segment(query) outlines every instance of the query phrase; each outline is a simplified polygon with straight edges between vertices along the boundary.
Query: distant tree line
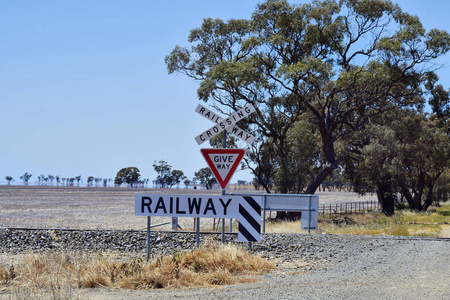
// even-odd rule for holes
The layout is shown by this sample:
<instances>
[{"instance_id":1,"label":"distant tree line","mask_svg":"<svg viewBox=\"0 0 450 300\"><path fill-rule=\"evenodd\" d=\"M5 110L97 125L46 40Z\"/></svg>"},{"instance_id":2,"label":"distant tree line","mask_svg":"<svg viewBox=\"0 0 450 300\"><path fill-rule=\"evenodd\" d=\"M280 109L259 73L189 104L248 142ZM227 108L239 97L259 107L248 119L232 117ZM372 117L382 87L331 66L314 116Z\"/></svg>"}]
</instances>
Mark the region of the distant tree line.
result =
<instances>
[{"instance_id":1,"label":"distant tree line","mask_svg":"<svg viewBox=\"0 0 450 300\"><path fill-rule=\"evenodd\" d=\"M199 184L210 190L217 181L209 168L202 168L197 172L195 172L192 180L188 179L181 170L173 169L165 160L161 160L153 164L153 168L158 173L157 177L153 182L155 188L171 188L175 186L179 189L182 182L187 187ZM131 187L147 187L150 180L141 178L140 170L136 167L125 167L118 171L114 180L114 186L120 186L124 185ZM83 182L81 176L69 177L64 177L40 174L37 178L37 184L43 186L79 186ZM108 186L108 183L112 182L113 178L101 178L90 176L86 178L86 186L91 187ZM20 177L24 185L28 185L32 175L27 172ZM5 176L9 186L14 179L12 176Z\"/></svg>"},{"instance_id":2,"label":"distant tree line","mask_svg":"<svg viewBox=\"0 0 450 300\"><path fill-rule=\"evenodd\" d=\"M194 173L194 177L191 181L185 176L183 171L175 169L165 161L161 160L154 163L153 167L158 176L153 182L155 188L171 188L175 185L178 189L183 182L186 188L192 185L199 183L209 190L217 182L209 168L203 168ZM141 187L148 184L148 179L144 180L141 180L140 170L136 167L127 167L119 170L114 180L115 185L118 186L125 184L131 187Z\"/></svg>"},{"instance_id":3,"label":"distant tree line","mask_svg":"<svg viewBox=\"0 0 450 300\"><path fill-rule=\"evenodd\" d=\"M55 176L50 174L48 175L40 174L42 175L37 176L37 184L43 186L79 186L82 181L82 176L68 177L60 177L59 175ZM102 186L107 187L108 183L112 181L112 178L100 178L92 176L89 176L86 181L86 186L90 187L94 186L97 187ZM29 185L29 182L32 175L27 172L20 177L24 185ZM9 184L14 180L12 176L6 176L5 178Z\"/></svg>"}]
</instances>

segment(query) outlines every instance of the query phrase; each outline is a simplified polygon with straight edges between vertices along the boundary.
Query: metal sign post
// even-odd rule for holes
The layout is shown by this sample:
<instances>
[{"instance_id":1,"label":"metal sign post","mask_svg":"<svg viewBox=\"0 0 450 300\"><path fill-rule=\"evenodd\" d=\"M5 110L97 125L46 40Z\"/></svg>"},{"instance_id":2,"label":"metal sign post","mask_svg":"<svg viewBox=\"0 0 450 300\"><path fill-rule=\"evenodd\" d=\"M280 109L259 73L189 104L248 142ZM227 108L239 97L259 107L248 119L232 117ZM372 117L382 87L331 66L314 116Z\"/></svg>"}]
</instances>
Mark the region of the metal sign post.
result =
<instances>
[{"instance_id":1,"label":"metal sign post","mask_svg":"<svg viewBox=\"0 0 450 300\"><path fill-rule=\"evenodd\" d=\"M149 261L150 255L150 243L151 227L151 216L148 216L147 219L147 261Z\"/></svg>"},{"instance_id":2,"label":"metal sign post","mask_svg":"<svg viewBox=\"0 0 450 300\"><path fill-rule=\"evenodd\" d=\"M224 243L225 239L225 218L222 218L221 238L221 242ZM225 150L227 146L226 139L227 141L227 130L224 130L223 135L223 143L222 145ZM223 188L222 191L222 195L225 195L225 188ZM231 230L231 226L230 224L230 228Z\"/></svg>"},{"instance_id":3,"label":"metal sign post","mask_svg":"<svg viewBox=\"0 0 450 300\"><path fill-rule=\"evenodd\" d=\"M253 135L234 125L239 121L247 117L255 111L255 107L250 104L246 106L227 117L223 118L205 107L199 104L195 110L197 113L217 124L195 137L196 141L199 145L223 131L223 138L222 143L223 149L227 149L227 131L236 136L242 139L249 144L252 144L255 139ZM222 195L226 195L226 187L233 174L245 153L245 149L232 149L237 151L237 153L231 153L227 156L218 154L212 159L210 155L212 149L202 149L202 152L210 168L219 184L222 188ZM222 218L221 241L224 242L225 238L225 218ZM232 232L232 218L230 218L230 232ZM213 160L217 160L219 164L215 165ZM224 162L220 165L220 161Z\"/></svg>"}]
</instances>

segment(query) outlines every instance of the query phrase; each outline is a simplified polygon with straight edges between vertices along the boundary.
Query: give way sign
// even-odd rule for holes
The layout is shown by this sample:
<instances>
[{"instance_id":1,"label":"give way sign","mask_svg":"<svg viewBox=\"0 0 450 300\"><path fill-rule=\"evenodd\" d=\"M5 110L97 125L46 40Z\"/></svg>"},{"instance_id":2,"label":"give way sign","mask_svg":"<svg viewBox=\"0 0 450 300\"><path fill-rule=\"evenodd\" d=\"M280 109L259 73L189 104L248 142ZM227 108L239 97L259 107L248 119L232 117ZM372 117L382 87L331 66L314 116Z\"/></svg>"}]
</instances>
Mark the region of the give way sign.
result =
<instances>
[{"instance_id":1,"label":"give way sign","mask_svg":"<svg viewBox=\"0 0 450 300\"><path fill-rule=\"evenodd\" d=\"M245 153L245 149L231 149L216 148L212 149L200 149L205 159L222 189L225 189L238 166L242 159Z\"/></svg>"}]
</instances>

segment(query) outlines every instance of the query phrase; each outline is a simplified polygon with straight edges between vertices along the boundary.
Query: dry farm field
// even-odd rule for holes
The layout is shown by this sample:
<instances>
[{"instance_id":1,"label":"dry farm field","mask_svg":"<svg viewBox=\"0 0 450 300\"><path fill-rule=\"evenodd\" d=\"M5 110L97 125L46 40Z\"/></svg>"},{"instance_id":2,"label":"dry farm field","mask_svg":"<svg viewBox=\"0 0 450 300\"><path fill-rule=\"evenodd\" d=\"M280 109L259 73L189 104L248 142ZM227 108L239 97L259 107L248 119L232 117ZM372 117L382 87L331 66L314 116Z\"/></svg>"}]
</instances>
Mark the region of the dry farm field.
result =
<instances>
[{"instance_id":1,"label":"dry farm field","mask_svg":"<svg viewBox=\"0 0 450 300\"><path fill-rule=\"evenodd\" d=\"M23 227L56 228L103 229L144 229L146 225L146 218L134 216L134 197L136 193L169 194L220 194L222 190L160 189L114 188L35 186L5 186L0 186L0 227ZM346 192L319 192L320 203L329 203L373 200L374 196L361 197L354 193ZM180 218L179 223L184 230L192 230L194 225L193 218ZM210 219L201 219L201 230L212 230L214 220ZM152 217L152 225L168 222L169 218ZM254 193L259 192L252 190L231 190L231 192L246 193ZM171 230L171 224L157 227L162 230Z\"/></svg>"},{"instance_id":2,"label":"dry farm field","mask_svg":"<svg viewBox=\"0 0 450 300\"><path fill-rule=\"evenodd\" d=\"M7 186L0 186L0 226L7 227L67 228L92 229L142 229L146 227L146 218L134 216L134 198L136 193L150 193L157 194L161 193L177 194L184 190L174 190L123 188L65 187L43 187L31 186L27 187ZM166 222L169 218L158 218L152 217L152 224ZM211 193L205 190L199 190L194 193ZM169 224L159 229L171 229ZM187 224L188 220L181 220L182 224Z\"/></svg>"}]
</instances>

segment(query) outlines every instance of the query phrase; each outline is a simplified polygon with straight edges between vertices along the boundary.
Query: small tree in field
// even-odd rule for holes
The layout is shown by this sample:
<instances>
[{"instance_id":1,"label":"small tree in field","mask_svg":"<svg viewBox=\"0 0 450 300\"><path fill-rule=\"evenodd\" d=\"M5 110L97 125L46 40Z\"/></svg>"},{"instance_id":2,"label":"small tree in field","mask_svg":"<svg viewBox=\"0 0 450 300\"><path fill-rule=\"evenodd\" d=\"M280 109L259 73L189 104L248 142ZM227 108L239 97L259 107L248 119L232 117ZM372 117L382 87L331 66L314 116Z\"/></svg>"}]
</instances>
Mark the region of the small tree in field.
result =
<instances>
[{"instance_id":1,"label":"small tree in field","mask_svg":"<svg viewBox=\"0 0 450 300\"><path fill-rule=\"evenodd\" d=\"M8 185L10 185L10 183L13 179L14 178L10 176L6 176L5 178L8 182Z\"/></svg>"},{"instance_id":2,"label":"small tree in field","mask_svg":"<svg viewBox=\"0 0 450 300\"><path fill-rule=\"evenodd\" d=\"M27 172L25 173L24 174L24 175L19 178L23 180L24 185L28 185L29 180L32 176L32 174L28 174Z\"/></svg>"},{"instance_id":3,"label":"small tree in field","mask_svg":"<svg viewBox=\"0 0 450 300\"><path fill-rule=\"evenodd\" d=\"M157 179L156 177L156 182L161 185L162 189L171 184L171 170L172 166L169 165L166 161L162 160L160 160L157 164L156 161L153 165L154 169L158 174Z\"/></svg>"},{"instance_id":4,"label":"small tree in field","mask_svg":"<svg viewBox=\"0 0 450 300\"><path fill-rule=\"evenodd\" d=\"M170 187L176 184L177 186L178 187L179 187L179 183L183 180L187 178L181 170L172 170L171 175L171 183Z\"/></svg>"},{"instance_id":5,"label":"small tree in field","mask_svg":"<svg viewBox=\"0 0 450 300\"><path fill-rule=\"evenodd\" d=\"M126 167L128 168L123 168L117 172L114 182L115 184L120 186L122 183L126 183L132 187L134 183L138 181L141 175L139 174L140 170L136 167Z\"/></svg>"},{"instance_id":6,"label":"small tree in field","mask_svg":"<svg viewBox=\"0 0 450 300\"><path fill-rule=\"evenodd\" d=\"M198 181L206 187L206 189L211 189L213 184L217 183L217 181L213 175L212 171L207 167L200 169L199 171L194 173L194 181Z\"/></svg>"},{"instance_id":7,"label":"small tree in field","mask_svg":"<svg viewBox=\"0 0 450 300\"><path fill-rule=\"evenodd\" d=\"M53 181L55 178L56 177L52 175L48 175L48 180L50 181L50 185L53 185Z\"/></svg>"}]
</instances>

